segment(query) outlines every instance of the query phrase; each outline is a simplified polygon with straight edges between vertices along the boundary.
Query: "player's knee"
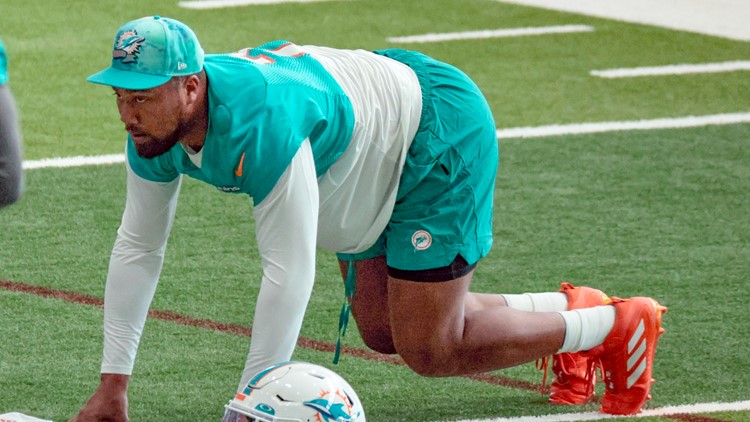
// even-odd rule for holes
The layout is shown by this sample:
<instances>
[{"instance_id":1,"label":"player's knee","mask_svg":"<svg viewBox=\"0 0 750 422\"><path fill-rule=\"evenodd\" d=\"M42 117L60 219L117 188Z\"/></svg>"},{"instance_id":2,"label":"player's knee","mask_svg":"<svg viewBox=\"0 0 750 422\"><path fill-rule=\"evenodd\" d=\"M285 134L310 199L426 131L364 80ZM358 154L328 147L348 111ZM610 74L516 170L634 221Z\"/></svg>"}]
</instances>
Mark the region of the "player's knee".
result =
<instances>
[{"instance_id":1,"label":"player's knee","mask_svg":"<svg viewBox=\"0 0 750 422\"><path fill-rule=\"evenodd\" d=\"M364 321L360 324L361 319L357 319L360 336L367 347L379 353L386 354L395 354L396 350L391 336L390 327L386 325L373 324L369 324Z\"/></svg>"},{"instance_id":2,"label":"player's knee","mask_svg":"<svg viewBox=\"0 0 750 422\"><path fill-rule=\"evenodd\" d=\"M388 315L376 307L364 307L362 302L357 302L352 308L352 314L357 323L358 330L363 341L367 347L377 352L385 354L392 354L397 353L392 340L390 324L388 322Z\"/></svg>"},{"instance_id":3,"label":"player's knee","mask_svg":"<svg viewBox=\"0 0 750 422\"><path fill-rule=\"evenodd\" d=\"M372 350L384 354L395 354L396 350L389 333L368 331L360 333L366 346Z\"/></svg>"},{"instance_id":4,"label":"player's knee","mask_svg":"<svg viewBox=\"0 0 750 422\"><path fill-rule=\"evenodd\" d=\"M426 377L442 377L455 375L457 373L456 362L449 348L441 347L430 347L426 345L408 344L410 345L400 345L398 349L399 354L407 365L415 372Z\"/></svg>"}]
</instances>

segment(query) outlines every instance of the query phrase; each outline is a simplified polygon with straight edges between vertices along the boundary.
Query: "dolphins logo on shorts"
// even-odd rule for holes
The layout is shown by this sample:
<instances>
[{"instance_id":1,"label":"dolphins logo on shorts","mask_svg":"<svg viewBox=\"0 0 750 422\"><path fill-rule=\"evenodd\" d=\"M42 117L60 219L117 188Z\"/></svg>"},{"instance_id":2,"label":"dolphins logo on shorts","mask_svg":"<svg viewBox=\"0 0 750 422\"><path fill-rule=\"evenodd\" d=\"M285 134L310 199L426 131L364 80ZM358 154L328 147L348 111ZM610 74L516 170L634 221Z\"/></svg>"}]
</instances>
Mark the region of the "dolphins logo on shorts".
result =
<instances>
[{"instance_id":1,"label":"dolphins logo on shorts","mask_svg":"<svg viewBox=\"0 0 750 422\"><path fill-rule=\"evenodd\" d=\"M417 230L412 236L411 240L413 245L416 250L424 250L430 247L432 243L432 238L429 232L422 230Z\"/></svg>"}]
</instances>

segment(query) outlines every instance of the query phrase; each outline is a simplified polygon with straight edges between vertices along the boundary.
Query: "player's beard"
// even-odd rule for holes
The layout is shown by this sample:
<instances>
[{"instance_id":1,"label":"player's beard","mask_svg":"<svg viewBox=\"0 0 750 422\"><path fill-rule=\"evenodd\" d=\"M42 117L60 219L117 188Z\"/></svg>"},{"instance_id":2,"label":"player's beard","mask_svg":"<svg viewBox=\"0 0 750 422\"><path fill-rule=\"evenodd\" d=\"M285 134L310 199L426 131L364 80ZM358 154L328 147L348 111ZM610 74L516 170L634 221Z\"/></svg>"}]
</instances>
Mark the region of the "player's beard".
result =
<instances>
[{"instance_id":1,"label":"player's beard","mask_svg":"<svg viewBox=\"0 0 750 422\"><path fill-rule=\"evenodd\" d=\"M140 143L135 143L135 147L138 155L144 158L150 159L164 154L170 150L181 140L189 137L195 133L201 133L200 124L198 120L185 115L181 113L177 125L174 130L167 134L158 138L151 136L149 141ZM205 135L205 131L201 134Z\"/></svg>"},{"instance_id":2,"label":"player's beard","mask_svg":"<svg viewBox=\"0 0 750 422\"><path fill-rule=\"evenodd\" d=\"M144 143L135 143L136 150L139 156L149 159L159 156L167 152L179 142L179 132L176 130L164 137L158 138L153 138L149 141Z\"/></svg>"},{"instance_id":3,"label":"player's beard","mask_svg":"<svg viewBox=\"0 0 750 422\"><path fill-rule=\"evenodd\" d=\"M139 156L149 159L162 155L170 150L183 138L192 131L194 125L181 114L177 125L174 130L169 133L158 138L151 136L149 142L135 143L136 150Z\"/></svg>"}]
</instances>

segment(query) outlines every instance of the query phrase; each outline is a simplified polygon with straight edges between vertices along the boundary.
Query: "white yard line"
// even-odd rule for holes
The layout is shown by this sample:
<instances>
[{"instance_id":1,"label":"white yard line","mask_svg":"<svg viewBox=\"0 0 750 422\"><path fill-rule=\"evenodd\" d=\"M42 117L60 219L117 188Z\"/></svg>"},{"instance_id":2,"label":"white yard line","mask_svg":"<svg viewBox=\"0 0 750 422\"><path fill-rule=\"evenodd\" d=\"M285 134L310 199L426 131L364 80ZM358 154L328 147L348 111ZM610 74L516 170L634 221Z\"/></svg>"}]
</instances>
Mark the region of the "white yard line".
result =
<instances>
[{"instance_id":1,"label":"white yard line","mask_svg":"<svg viewBox=\"0 0 750 422\"><path fill-rule=\"evenodd\" d=\"M497 129L497 139L528 138L536 138L567 135L571 135L634 130L656 130L663 129L697 127L713 125L722 125L750 123L750 113L733 113L729 114L723 114L631 121L584 123L530 127L525 127ZM46 168L58 168L116 164L125 162L124 153L98 156L80 156L23 161L23 169L28 170Z\"/></svg>"},{"instance_id":2,"label":"white yard line","mask_svg":"<svg viewBox=\"0 0 750 422\"><path fill-rule=\"evenodd\" d=\"M652 76L694 74L699 73L717 73L724 72L745 71L750 70L750 61L728 61L724 62L697 64L682 64L648 67L621 68L602 70L594 70L590 72L591 75L603 78L620 78Z\"/></svg>"},{"instance_id":3,"label":"white yard line","mask_svg":"<svg viewBox=\"0 0 750 422\"><path fill-rule=\"evenodd\" d=\"M662 416L680 414L689 414L734 411L745 411L750 410L750 400L744 401L724 403L720 402L690 404L692 405L670 406L645 410L638 414L630 417L636 418ZM507 418L464 420L457 422L563 422L586 421L613 419L615 416L604 414L597 412L583 412L581 413L555 414L539 416L531 416Z\"/></svg>"},{"instance_id":4,"label":"white yard line","mask_svg":"<svg viewBox=\"0 0 750 422\"><path fill-rule=\"evenodd\" d=\"M53 168L76 167L94 165L106 165L120 163L122 163L126 160L124 154L113 154L111 155L89 156L79 156L60 158L53 158L37 160L25 161L23 163L23 169L27 170L43 168Z\"/></svg>"},{"instance_id":5,"label":"white yard line","mask_svg":"<svg viewBox=\"0 0 750 422\"><path fill-rule=\"evenodd\" d=\"M189 9L215 9L235 7L257 5L262 5L286 3L306 3L328 1L334 1L332 0L195 0L193 1L179 1L178 6Z\"/></svg>"},{"instance_id":6,"label":"white yard line","mask_svg":"<svg viewBox=\"0 0 750 422\"><path fill-rule=\"evenodd\" d=\"M572 135L631 130L652 130L676 128L682 128L745 123L750 123L750 113L733 113L729 114L722 114L673 118L666 118L630 121L585 123L528 127L497 129L497 135L498 139L522 138L533 138L566 135Z\"/></svg>"},{"instance_id":7,"label":"white yard line","mask_svg":"<svg viewBox=\"0 0 750 422\"><path fill-rule=\"evenodd\" d=\"M750 26L747 21L750 14L750 1L746 0L496 0L498 1L580 14L633 23L659 26L665 28L692 32L742 41L750 41Z\"/></svg>"},{"instance_id":8,"label":"white yard line","mask_svg":"<svg viewBox=\"0 0 750 422\"><path fill-rule=\"evenodd\" d=\"M395 37L386 38L388 42L397 43L425 43L458 40L475 39L497 38L527 36L553 34L571 33L590 32L595 31L593 27L586 25L565 25L561 26L532 27L488 30L482 30L462 32L442 33L431 33L427 34Z\"/></svg>"}]
</instances>

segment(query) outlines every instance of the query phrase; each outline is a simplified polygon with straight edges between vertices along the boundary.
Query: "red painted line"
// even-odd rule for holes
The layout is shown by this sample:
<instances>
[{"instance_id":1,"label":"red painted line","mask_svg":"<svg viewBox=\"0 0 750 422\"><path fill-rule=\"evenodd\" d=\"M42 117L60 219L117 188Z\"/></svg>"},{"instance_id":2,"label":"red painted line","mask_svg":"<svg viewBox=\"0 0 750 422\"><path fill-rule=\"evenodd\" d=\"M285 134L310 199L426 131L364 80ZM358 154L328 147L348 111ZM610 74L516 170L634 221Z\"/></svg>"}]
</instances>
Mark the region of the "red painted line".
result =
<instances>
[{"instance_id":1,"label":"red painted line","mask_svg":"<svg viewBox=\"0 0 750 422\"><path fill-rule=\"evenodd\" d=\"M46 287L34 286L21 283L0 280L0 288L11 291L32 294L37 296L53 298L69 302L96 306L100 307L104 304L101 299L91 296L75 293L51 289Z\"/></svg>"},{"instance_id":2,"label":"red painted line","mask_svg":"<svg viewBox=\"0 0 750 422\"><path fill-rule=\"evenodd\" d=\"M250 337L252 333L250 328L242 325L218 322L210 320L193 318L170 311L158 310L149 310L149 317L186 326L201 328L246 337ZM28 285L23 283L0 280L0 288L10 291L25 293L43 297L53 298L71 303L76 303L99 307L103 307L103 300L93 296L72 292L52 289L45 287ZM463 376L468 379L509 388L536 392L546 395L549 391L549 387L540 383L533 383L521 380L484 373ZM341 353L350 356L372 361L396 365L405 366L404 360L395 355L386 355L363 349L343 347ZM308 349L333 353L336 345L312 339L300 337L298 341L298 346Z\"/></svg>"}]
</instances>

